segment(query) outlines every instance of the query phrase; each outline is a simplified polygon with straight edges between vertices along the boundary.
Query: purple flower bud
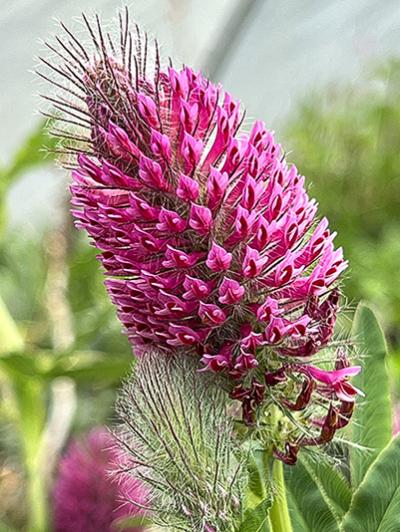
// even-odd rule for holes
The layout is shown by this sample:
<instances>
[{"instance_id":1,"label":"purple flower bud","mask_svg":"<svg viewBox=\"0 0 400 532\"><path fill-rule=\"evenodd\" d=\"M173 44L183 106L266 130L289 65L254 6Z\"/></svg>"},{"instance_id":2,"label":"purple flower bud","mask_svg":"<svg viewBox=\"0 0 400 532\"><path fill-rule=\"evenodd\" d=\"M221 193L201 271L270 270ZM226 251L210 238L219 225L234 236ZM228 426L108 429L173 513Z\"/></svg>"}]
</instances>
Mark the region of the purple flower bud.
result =
<instances>
[{"instance_id":1,"label":"purple flower bud","mask_svg":"<svg viewBox=\"0 0 400 532\"><path fill-rule=\"evenodd\" d=\"M235 280L224 277L218 291L219 295L218 299L220 303L230 305L238 303L242 298L245 293L245 288L236 281Z\"/></svg>"},{"instance_id":2,"label":"purple flower bud","mask_svg":"<svg viewBox=\"0 0 400 532\"><path fill-rule=\"evenodd\" d=\"M281 368L277 370L272 372L266 372L265 375L265 381L268 386L275 386L280 383L286 381L287 378L285 372L284 368Z\"/></svg>"},{"instance_id":3,"label":"purple flower bud","mask_svg":"<svg viewBox=\"0 0 400 532\"><path fill-rule=\"evenodd\" d=\"M282 461L288 465L293 465L295 464L297 460L297 456L300 448L299 445L289 443L288 441L285 446L285 451L283 452L276 449L274 451L274 456Z\"/></svg>"},{"instance_id":4,"label":"purple flower bud","mask_svg":"<svg viewBox=\"0 0 400 532\"><path fill-rule=\"evenodd\" d=\"M227 252L224 248L214 242L212 242L210 250L207 259L206 264L209 269L213 272L222 272L228 270L231 264L232 258L232 254Z\"/></svg>"}]
</instances>

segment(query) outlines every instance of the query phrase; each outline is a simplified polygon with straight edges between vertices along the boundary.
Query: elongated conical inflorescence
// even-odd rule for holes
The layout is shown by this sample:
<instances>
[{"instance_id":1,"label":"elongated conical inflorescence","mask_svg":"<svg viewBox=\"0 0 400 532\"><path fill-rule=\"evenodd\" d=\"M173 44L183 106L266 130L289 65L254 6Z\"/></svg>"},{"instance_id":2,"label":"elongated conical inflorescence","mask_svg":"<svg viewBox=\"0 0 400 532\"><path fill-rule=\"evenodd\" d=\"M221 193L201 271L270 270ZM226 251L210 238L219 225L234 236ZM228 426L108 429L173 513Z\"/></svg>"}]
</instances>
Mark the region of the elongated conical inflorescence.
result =
<instances>
[{"instance_id":1,"label":"elongated conical inflorescence","mask_svg":"<svg viewBox=\"0 0 400 532\"><path fill-rule=\"evenodd\" d=\"M195 361L189 357L160 357L158 353L149 353L137 362L134 376L126 383L117 405L117 410L122 423L117 436L127 458L122 471L124 475L131 475L133 480L149 486L148 510L153 520L157 523L175 530L200 531L232 531L238 529L233 526L240 521L246 477L243 458L232 437L233 425L227 413L227 397L207 375L199 375Z\"/></svg>"},{"instance_id":2,"label":"elongated conical inflorescence","mask_svg":"<svg viewBox=\"0 0 400 532\"><path fill-rule=\"evenodd\" d=\"M96 19L93 26L83 17L92 44L86 48L66 27L64 36L50 46L58 60L42 60L49 71L38 73L55 84L59 95L50 98L66 128L55 133L65 138L63 148L73 169L73 211L78 227L85 228L100 252L99 258L107 276L106 285L137 356L154 347L160 351L198 354L202 369L225 375L232 397L242 401L244 420L249 426L257 421L256 411L269 401L282 410L306 411L302 419L312 431L306 437L290 430L287 436L295 450L301 444L328 441L337 428L347 423L353 408L355 391L347 381L352 371L342 351L337 356L338 373L323 375L308 360L330 342L339 306L338 279L347 265L340 248L335 250L327 219L316 219L317 203L308 197L303 178L294 166L286 163L282 149L262 122L256 121L246 133L243 128L244 112L237 101L226 91L189 67L161 66L157 44L137 29L131 33L127 18L120 17L120 37L114 42ZM281 456L288 461L293 460L293 449ZM336 382L347 389L347 395L338 393ZM317 404L320 414L312 410Z\"/></svg>"}]
</instances>

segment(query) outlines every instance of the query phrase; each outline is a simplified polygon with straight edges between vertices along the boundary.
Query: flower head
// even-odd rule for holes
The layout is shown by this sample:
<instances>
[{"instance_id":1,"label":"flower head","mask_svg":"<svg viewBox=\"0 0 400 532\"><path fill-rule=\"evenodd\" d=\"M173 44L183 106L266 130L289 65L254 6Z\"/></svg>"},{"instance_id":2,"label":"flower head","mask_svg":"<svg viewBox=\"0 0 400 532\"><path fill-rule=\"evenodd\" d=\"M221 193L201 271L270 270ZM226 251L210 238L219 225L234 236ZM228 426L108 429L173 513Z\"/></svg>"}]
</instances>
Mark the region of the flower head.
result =
<instances>
[{"instance_id":1,"label":"flower head","mask_svg":"<svg viewBox=\"0 0 400 532\"><path fill-rule=\"evenodd\" d=\"M338 309L338 279L347 265L340 248L335 249L327 220L316 218L317 204L307 194L303 178L294 166L287 163L281 147L262 121L256 121L246 133L241 127L244 113L239 104L228 92L189 67L161 66L156 42L150 47L147 35L128 33L128 23L122 24L120 45L107 45L99 22L95 31L84 18L94 44L90 53L68 32L71 47L68 51L68 62L62 52L55 72L74 84L75 103L67 105L62 95L58 104L66 113L65 122L79 122L85 133L65 149L77 154L74 160L72 192L75 218L78 226L86 230L100 252L99 258L107 276L106 285L137 356L152 347L167 352L197 353L205 369L225 375L231 382L231 389L261 381L284 366L287 377L292 362L304 362L330 342ZM260 401L252 398L243 403L247 421L253 419L254 409Z\"/></svg>"},{"instance_id":2,"label":"flower head","mask_svg":"<svg viewBox=\"0 0 400 532\"><path fill-rule=\"evenodd\" d=\"M120 456L111 437L105 429L95 429L87 435L85 439L72 442L60 463L54 491L54 527L57 532L86 532L113 531L117 530L114 525L119 519L137 514L139 508L134 506L135 501L142 506L146 499L146 491L137 480L121 478L119 484L110 474L120 460ZM132 532L139 532L140 528L134 528ZM128 505L127 500L134 501Z\"/></svg>"}]
</instances>

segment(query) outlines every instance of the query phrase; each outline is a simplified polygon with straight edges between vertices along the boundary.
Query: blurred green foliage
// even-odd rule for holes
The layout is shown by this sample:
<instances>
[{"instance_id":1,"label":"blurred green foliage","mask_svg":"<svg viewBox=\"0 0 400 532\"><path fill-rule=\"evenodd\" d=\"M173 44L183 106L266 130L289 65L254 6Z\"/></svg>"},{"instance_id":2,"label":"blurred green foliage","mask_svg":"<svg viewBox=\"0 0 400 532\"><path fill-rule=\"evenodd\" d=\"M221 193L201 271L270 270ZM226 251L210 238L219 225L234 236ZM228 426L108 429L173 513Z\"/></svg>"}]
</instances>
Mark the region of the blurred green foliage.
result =
<instances>
[{"instance_id":1,"label":"blurred green foliage","mask_svg":"<svg viewBox=\"0 0 400 532\"><path fill-rule=\"evenodd\" d=\"M69 202L60 203L59 208L65 213L64 220L56 227L49 227L45 234L36 237L18 228L10 229L7 225L6 198L10 187L33 166L43 165L43 171L51 171L53 141L47 134L45 124L41 123L19 150L8 167L0 169L0 431L8 436L0 439L0 530L28 530L32 532L44 532L48 529L51 504L48 497L53 471L43 473L43 459L48 449L46 431L51 429L51 410L57 407L56 387L58 381L73 383L72 405L64 405L72 410L76 400L78 407L72 420L66 419L66 435L109 422L112 415L115 390L132 365L132 354L127 340L121 333L121 327L103 286L103 275L95 258L96 251L88 245L87 239L73 228L69 213Z\"/></svg>"},{"instance_id":2,"label":"blurred green foliage","mask_svg":"<svg viewBox=\"0 0 400 532\"><path fill-rule=\"evenodd\" d=\"M10 165L2 169L0 174L1 178L0 190L5 193L8 188L23 172L36 166L42 166L46 161L51 162L53 159L51 151L57 144L57 139L53 138L48 135L48 124L40 123L32 132L21 146L13 158Z\"/></svg>"},{"instance_id":3,"label":"blurred green foliage","mask_svg":"<svg viewBox=\"0 0 400 532\"><path fill-rule=\"evenodd\" d=\"M345 294L352 300L365 299L375 304L392 345L400 345L400 283L398 279L400 255L400 61L392 60L352 87L331 88L322 94L308 95L286 128L286 144L292 151L289 158L294 161L311 184L310 193L320 202L320 213L330 219L331 225L338 233L336 242L344 247L345 255L350 260L350 269L344 287Z\"/></svg>"},{"instance_id":4,"label":"blurred green foliage","mask_svg":"<svg viewBox=\"0 0 400 532\"><path fill-rule=\"evenodd\" d=\"M51 152L56 146L57 140L49 136L48 128L49 123L40 123L32 132L22 144L8 166L5 166L0 163L0 231L3 231L7 218L5 203L6 196L9 189L18 178L26 171L31 169L36 166L43 166L46 162L51 162L53 159Z\"/></svg>"}]
</instances>

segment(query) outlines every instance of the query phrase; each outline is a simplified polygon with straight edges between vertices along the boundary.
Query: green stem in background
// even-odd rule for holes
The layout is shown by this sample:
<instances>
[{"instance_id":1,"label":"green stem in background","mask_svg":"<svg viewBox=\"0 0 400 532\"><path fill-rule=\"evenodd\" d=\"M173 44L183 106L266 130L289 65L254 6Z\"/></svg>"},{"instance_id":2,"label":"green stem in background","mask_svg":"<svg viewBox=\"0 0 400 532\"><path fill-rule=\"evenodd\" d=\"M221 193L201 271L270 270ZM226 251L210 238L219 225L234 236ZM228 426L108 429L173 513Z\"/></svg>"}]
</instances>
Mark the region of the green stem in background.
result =
<instances>
[{"instance_id":1,"label":"green stem in background","mask_svg":"<svg viewBox=\"0 0 400 532\"><path fill-rule=\"evenodd\" d=\"M44 394L43 384L40 380L33 377L23 377L17 372L5 372L5 378L9 380L9 384L15 399L21 438L26 476L26 495L28 515L28 532L47 532L47 517L48 513L46 483L43 475L42 458L40 447L45 419L46 404ZM24 347L24 342L12 317L2 299L0 297L0 363L2 356L23 351Z\"/></svg>"},{"instance_id":2,"label":"green stem in background","mask_svg":"<svg viewBox=\"0 0 400 532\"><path fill-rule=\"evenodd\" d=\"M26 474L26 487L27 493L26 497L28 514L28 532L45 532L48 528L47 486L43 471L43 456L41 450L42 435L45 421L46 404L43 385L37 378L23 380L16 379L13 386L20 419L20 431L24 454L24 462Z\"/></svg>"},{"instance_id":3,"label":"green stem in background","mask_svg":"<svg viewBox=\"0 0 400 532\"><path fill-rule=\"evenodd\" d=\"M272 466L272 471L273 485L275 493L269 516L272 527L272 532L291 532L293 531L289 514L284 477L283 465L281 461L274 459Z\"/></svg>"},{"instance_id":4,"label":"green stem in background","mask_svg":"<svg viewBox=\"0 0 400 532\"><path fill-rule=\"evenodd\" d=\"M33 468L29 475L27 490L27 500L30 513L28 517L29 527L29 532L45 532L47 529L47 518L48 520L46 499L47 493L47 488L42 475Z\"/></svg>"}]
</instances>

